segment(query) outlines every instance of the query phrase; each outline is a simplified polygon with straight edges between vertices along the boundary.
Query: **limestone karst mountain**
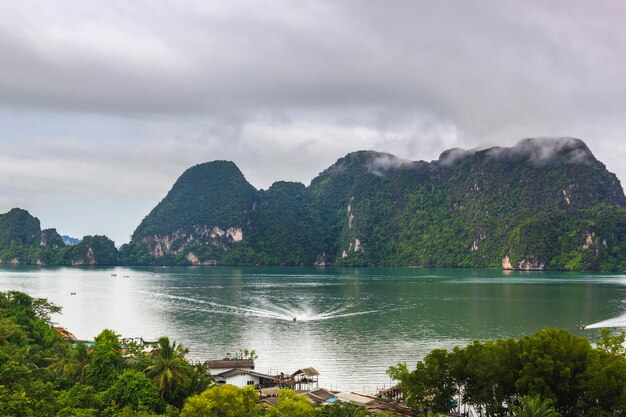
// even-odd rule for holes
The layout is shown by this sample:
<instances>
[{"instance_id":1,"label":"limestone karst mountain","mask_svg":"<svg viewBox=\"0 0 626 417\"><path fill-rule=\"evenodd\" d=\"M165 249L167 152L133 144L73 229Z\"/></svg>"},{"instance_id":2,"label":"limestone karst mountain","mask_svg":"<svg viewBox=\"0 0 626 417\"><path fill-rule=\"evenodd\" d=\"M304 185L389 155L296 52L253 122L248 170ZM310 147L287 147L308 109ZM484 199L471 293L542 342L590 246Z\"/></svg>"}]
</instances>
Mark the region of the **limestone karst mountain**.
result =
<instances>
[{"instance_id":1,"label":"limestone karst mountain","mask_svg":"<svg viewBox=\"0 0 626 417\"><path fill-rule=\"evenodd\" d=\"M167 195L140 224L128 245L122 246L121 261L128 264L162 264L367 265L460 267L488 267L521 269L624 270L626 266L626 199L619 181L592 153L582 140L569 138L553 139L527 139L510 148L496 147L478 151L455 149L445 151L436 162L407 161L385 153L362 151L350 153L322 172L306 187L301 183L277 182L266 190L256 190L232 162L214 161L192 167L181 176Z\"/></svg>"}]
</instances>

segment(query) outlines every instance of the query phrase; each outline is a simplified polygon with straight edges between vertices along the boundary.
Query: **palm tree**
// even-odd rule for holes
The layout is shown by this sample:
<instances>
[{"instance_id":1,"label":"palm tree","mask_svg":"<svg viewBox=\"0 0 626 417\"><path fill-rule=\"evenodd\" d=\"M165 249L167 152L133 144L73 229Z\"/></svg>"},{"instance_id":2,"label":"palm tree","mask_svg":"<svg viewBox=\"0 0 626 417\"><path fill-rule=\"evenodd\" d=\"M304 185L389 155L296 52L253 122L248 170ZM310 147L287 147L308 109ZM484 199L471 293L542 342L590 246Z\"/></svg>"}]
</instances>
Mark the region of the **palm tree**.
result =
<instances>
[{"instance_id":1,"label":"palm tree","mask_svg":"<svg viewBox=\"0 0 626 417\"><path fill-rule=\"evenodd\" d=\"M75 349L75 353L78 371L77 380L82 384L84 381L85 372L88 366L89 361L91 352L87 346L83 344L79 344Z\"/></svg>"},{"instance_id":2,"label":"palm tree","mask_svg":"<svg viewBox=\"0 0 626 417\"><path fill-rule=\"evenodd\" d=\"M519 406L512 406L513 416L518 417L562 417L552 406L552 402L548 399L544 400L538 395L534 396L525 396L521 398Z\"/></svg>"},{"instance_id":3,"label":"palm tree","mask_svg":"<svg viewBox=\"0 0 626 417\"><path fill-rule=\"evenodd\" d=\"M67 378L73 380L79 372L79 364L76 351L70 343L60 343L55 346L53 357L47 359L52 363L44 369L60 373Z\"/></svg>"},{"instance_id":4,"label":"palm tree","mask_svg":"<svg viewBox=\"0 0 626 417\"><path fill-rule=\"evenodd\" d=\"M148 366L145 371L149 377L151 377L161 393L162 398L170 397L176 385L183 386L188 385L191 367L184 357L188 350L181 345L174 342L170 345L169 337L161 337L158 341L158 348L153 352L152 361L152 365Z\"/></svg>"}]
</instances>

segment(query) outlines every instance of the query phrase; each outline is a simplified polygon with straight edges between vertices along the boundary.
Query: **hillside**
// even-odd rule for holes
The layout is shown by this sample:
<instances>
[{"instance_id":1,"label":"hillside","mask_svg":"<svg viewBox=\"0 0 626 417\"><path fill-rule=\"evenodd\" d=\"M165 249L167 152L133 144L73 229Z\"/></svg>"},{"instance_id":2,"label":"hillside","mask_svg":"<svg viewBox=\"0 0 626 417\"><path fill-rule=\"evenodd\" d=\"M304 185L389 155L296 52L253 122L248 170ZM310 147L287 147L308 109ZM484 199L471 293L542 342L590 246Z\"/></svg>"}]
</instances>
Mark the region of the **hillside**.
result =
<instances>
[{"instance_id":1,"label":"hillside","mask_svg":"<svg viewBox=\"0 0 626 417\"><path fill-rule=\"evenodd\" d=\"M72 246L66 245L56 229L47 229L41 230L40 221L26 210L15 208L4 214L0 214L0 264L53 266L57 265L80 266L113 265L117 264L117 250L111 240L104 236L86 236L79 244Z\"/></svg>"},{"instance_id":2,"label":"hillside","mask_svg":"<svg viewBox=\"0 0 626 417\"><path fill-rule=\"evenodd\" d=\"M184 173L165 197L140 224L129 243L121 248L121 262L128 264L219 264L354 265L489 267L513 269L626 270L626 199L618 179L598 160L581 139L527 139L510 148L496 147L478 151L455 149L445 151L436 162L406 161L384 153L362 151L349 154L318 175L308 187L298 183L277 182L267 190L255 190L232 162L218 161L197 165Z\"/></svg>"}]
</instances>

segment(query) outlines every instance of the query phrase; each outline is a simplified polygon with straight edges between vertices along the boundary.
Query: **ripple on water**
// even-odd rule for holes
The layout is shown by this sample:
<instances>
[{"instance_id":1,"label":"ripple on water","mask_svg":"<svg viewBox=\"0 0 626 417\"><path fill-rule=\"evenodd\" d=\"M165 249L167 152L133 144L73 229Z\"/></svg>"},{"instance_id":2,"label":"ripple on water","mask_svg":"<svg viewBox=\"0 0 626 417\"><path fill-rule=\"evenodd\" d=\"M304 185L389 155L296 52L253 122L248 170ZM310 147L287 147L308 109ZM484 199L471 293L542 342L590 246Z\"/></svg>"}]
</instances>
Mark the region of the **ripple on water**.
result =
<instances>
[{"instance_id":1,"label":"ripple on water","mask_svg":"<svg viewBox=\"0 0 626 417\"><path fill-rule=\"evenodd\" d=\"M67 269L52 270L0 268L0 290L18 289L50 300L64 307L63 314L53 318L82 338L91 338L104 328L110 328L127 337L154 338L165 334L189 347L193 357L201 359L218 358L243 348L254 349L258 352L257 370L292 372L299 367L312 366L320 371L322 384L328 387L370 392L391 382L385 372L389 366L402 362L412 365L433 349L462 346L474 339L516 337L533 332L547 325L566 328L577 334L594 337L595 333L578 329L578 323L594 323L588 328L625 324L626 277L617 274L601 275L549 273L513 273L507 277L496 271L464 270L350 269L319 270L311 268L219 268L164 268L154 272L148 269L116 268L117 278L111 277L111 270ZM77 291L78 295L70 297L70 291Z\"/></svg>"}]
</instances>

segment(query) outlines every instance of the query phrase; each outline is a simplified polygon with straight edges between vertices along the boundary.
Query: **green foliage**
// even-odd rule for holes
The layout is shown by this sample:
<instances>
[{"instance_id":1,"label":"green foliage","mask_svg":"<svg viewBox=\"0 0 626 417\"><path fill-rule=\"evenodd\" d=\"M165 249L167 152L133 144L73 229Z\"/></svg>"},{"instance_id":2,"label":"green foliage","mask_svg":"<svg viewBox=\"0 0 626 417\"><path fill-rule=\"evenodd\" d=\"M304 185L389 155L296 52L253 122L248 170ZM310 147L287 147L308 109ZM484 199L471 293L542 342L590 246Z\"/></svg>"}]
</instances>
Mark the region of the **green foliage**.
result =
<instances>
[{"instance_id":1,"label":"green foliage","mask_svg":"<svg viewBox=\"0 0 626 417\"><path fill-rule=\"evenodd\" d=\"M64 260L61 264L82 265L99 265L108 266L117 264L117 250L113 241L105 236L97 236L85 236L78 245L67 247L64 256Z\"/></svg>"},{"instance_id":2,"label":"green foliage","mask_svg":"<svg viewBox=\"0 0 626 417\"><path fill-rule=\"evenodd\" d=\"M159 413L165 411L165 403L160 397L160 393L158 389L145 374L134 370L125 370L117 379L104 393L105 399L114 403L121 408L128 407L134 411L143 411Z\"/></svg>"},{"instance_id":3,"label":"green foliage","mask_svg":"<svg viewBox=\"0 0 626 417\"><path fill-rule=\"evenodd\" d=\"M583 394L582 379L593 353L593 349L587 339L575 336L564 330L550 329L544 329L532 336L528 336L520 340L520 354L521 368L519 377L515 385L523 394L537 395L555 401L555 408L565 416L576 416L579 402Z\"/></svg>"},{"instance_id":4,"label":"green foliage","mask_svg":"<svg viewBox=\"0 0 626 417\"><path fill-rule=\"evenodd\" d=\"M259 357L258 356L255 350L250 350L246 348L242 349L241 349L234 355L234 359L253 360L253 361L257 359Z\"/></svg>"},{"instance_id":5,"label":"green foliage","mask_svg":"<svg viewBox=\"0 0 626 417\"><path fill-rule=\"evenodd\" d=\"M451 399L461 394L463 403L470 404L487 416L524 415L536 415L523 413L546 411L553 407L556 413L546 415L571 417L578 416L615 416L626 415L626 358L622 347L617 346L623 339L621 334L615 336L603 331L596 349L587 340L573 335L564 330L544 329L535 334L518 340L476 341L464 348L456 348L451 352L435 350L418 363L414 370L409 370L404 363L390 368L388 372L391 377L400 382L406 404L416 410L424 409L445 412L451 408ZM520 406L513 407L520 398Z\"/></svg>"},{"instance_id":6,"label":"green foliage","mask_svg":"<svg viewBox=\"0 0 626 417\"><path fill-rule=\"evenodd\" d=\"M464 387L464 400L485 409L488 414L503 414L503 403L510 404L514 401L517 392L515 384L519 375L520 364L519 355L519 343L513 339L501 340L494 341L474 342L463 349L456 348L453 352L454 372L458 384Z\"/></svg>"},{"instance_id":7,"label":"green foliage","mask_svg":"<svg viewBox=\"0 0 626 417\"><path fill-rule=\"evenodd\" d=\"M5 416L26 417L35 416L32 406L31 401L24 391L13 391L2 385L0 385L0 415Z\"/></svg>"},{"instance_id":8,"label":"green foliage","mask_svg":"<svg viewBox=\"0 0 626 417\"><path fill-rule=\"evenodd\" d=\"M74 385L69 389L60 393L58 401L61 410L60 413L64 415L73 415L72 412L76 410L89 410L90 412L94 412L98 409L102 408L103 403L98 393L94 387L78 383Z\"/></svg>"},{"instance_id":9,"label":"green foliage","mask_svg":"<svg viewBox=\"0 0 626 417\"><path fill-rule=\"evenodd\" d=\"M109 388L116 380L123 363L123 358L121 352L121 343L117 335L109 329L104 329L94 340L94 346L89 366L86 371L86 382L100 390Z\"/></svg>"},{"instance_id":10,"label":"green foliage","mask_svg":"<svg viewBox=\"0 0 626 417\"><path fill-rule=\"evenodd\" d=\"M534 396L525 396L521 398L519 406L512 406L512 412L514 417L562 417L552 406L552 402L546 399L542 399L538 394Z\"/></svg>"},{"instance_id":11,"label":"green foliage","mask_svg":"<svg viewBox=\"0 0 626 417\"><path fill-rule=\"evenodd\" d=\"M198 395L190 397L181 411L180 417L255 417L259 412L259 408L256 403L258 399L258 395L256 391L253 387L247 387L242 389L229 385L222 385L213 387Z\"/></svg>"},{"instance_id":12,"label":"green foliage","mask_svg":"<svg viewBox=\"0 0 626 417\"><path fill-rule=\"evenodd\" d=\"M204 392L207 389L213 384L214 380L210 373L210 371L206 365L198 363L191 368L191 370L187 370L184 372L189 373L189 378L187 383L176 388L174 398L172 402L180 406L185 398Z\"/></svg>"},{"instance_id":13,"label":"green foliage","mask_svg":"<svg viewBox=\"0 0 626 417\"><path fill-rule=\"evenodd\" d=\"M290 389L285 388L278 391L278 402L276 407L271 407L267 414L268 417L312 417L315 415L315 411L307 397L297 393Z\"/></svg>"},{"instance_id":14,"label":"green foliage","mask_svg":"<svg viewBox=\"0 0 626 417\"><path fill-rule=\"evenodd\" d=\"M69 380L78 380L81 378L82 374L81 362L79 360L79 351L67 343L59 343L53 349L53 357L49 358L51 364L45 369L58 373Z\"/></svg>"},{"instance_id":15,"label":"green foliage","mask_svg":"<svg viewBox=\"0 0 626 417\"><path fill-rule=\"evenodd\" d=\"M622 330L615 334L613 334L612 329L608 328L601 328L600 331L600 338L596 343L596 347L612 355L617 355L626 356L626 331Z\"/></svg>"},{"instance_id":16,"label":"green foliage","mask_svg":"<svg viewBox=\"0 0 626 417\"><path fill-rule=\"evenodd\" d=\"M401 382L405 396L406 405L417 409L422 405L432 410L446 412L452 408L452 399L457 389L453 373L453 356L444 350L436 349L426 356L423 361L418 362L415 371L409 371L405 364L400 364L396 367L391 367L388 372L391 378Z\"/></svg>"},{"instance_id":17,"label":"green foliage","mask_svg":"<svg viewBox=\"0 0 626 417\"><path fill-rule=\"evenodd\" d=\"M189 376L194 370L184 358L188 350L181 345L174 342L170 345L169 338L165 337L161 337L158 341L158 346L155 352L152 356L152 364L145 369L146 373L151 377L158 388L162 397L170 401L174 399L175 393L177 388L183 387L189 385Z\"/></svg>"},{"instance_id":18,"label":"green foliage","mask_svg":"<svg viewBox=\"0 0 626 417\"><path fill-rule=\"evenodd\" d=\"M266 191L260 191L251 219L254 226L250 240L250 244L258 254L260 263L277 265L282 264L286 265L313 264L316 259L316 255L324 251L325 242L319 232L322 227L322 220L319 212L304 185L299 183L276 182Z\"/></svg>"},{"instance_id":19,"label":"green foliage","mask_svg":"<svg viewBox=\"0 0 626 417\"><path fill-rule=\"evenodd\" d=\"M213 381L204 365L193 366L183 358L187 350L165 338L160 339L159 349L153 354L144 353L138 345L128 342L123 357L121 341L112 330L105 330L96 337L92 352L83 344L74 344L61 338L51 326L51 314L59 312L60 308L44 299L34 298L20 292L0 292L0 416L55 417L114 417L123 416L146 417L161 415L177 417L179 408L188 397L205 391ZM151 371L150 377L143 371Z\"/></svg>"}]
</instances>

